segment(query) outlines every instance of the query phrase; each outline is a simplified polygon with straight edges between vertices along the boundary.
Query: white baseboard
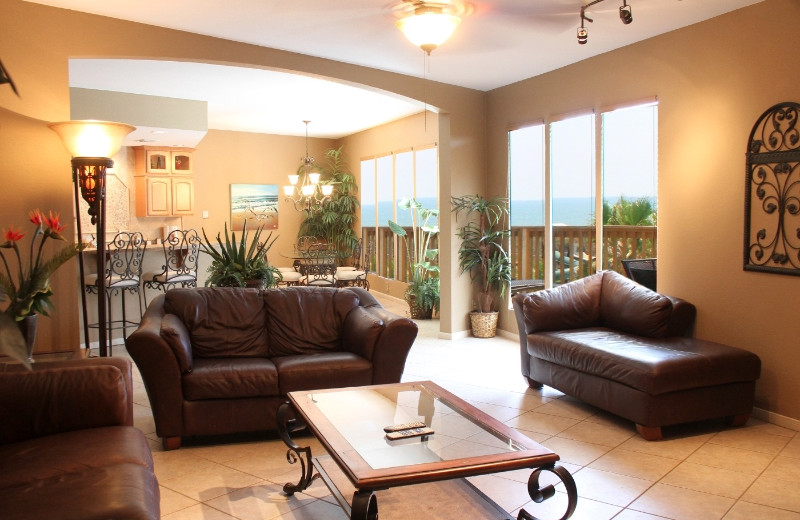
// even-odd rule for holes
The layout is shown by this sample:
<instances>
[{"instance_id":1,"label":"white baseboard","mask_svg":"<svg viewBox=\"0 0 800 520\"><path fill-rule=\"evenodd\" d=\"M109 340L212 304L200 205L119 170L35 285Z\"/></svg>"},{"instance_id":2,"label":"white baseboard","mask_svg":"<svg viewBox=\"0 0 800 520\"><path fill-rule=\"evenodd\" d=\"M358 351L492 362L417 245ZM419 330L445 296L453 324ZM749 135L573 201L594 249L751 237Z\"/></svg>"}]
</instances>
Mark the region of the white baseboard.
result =
<instances>
[{"instance_id":1,"label":"white baseboard","mask_svg":"<svg viewBox=\"0 0 800 520\"><path fill-rule=\"evenodd\" d=\"M470 332L469 330L466 330L453 333L438 332L438 339L449 340L455 340L464 338L469 336Z\"/></svg>"},{"instance_id":2,"label":"white baseboard","mask_svg":"<svg viewBox=\"0 0 800 520\"><path fill-rule=\"evenodd\" d=\"M762 409L754 407L751 415L754 418L782 427L796 431L800 431L800 420L788 417Z\"/></svg>"}]
</instances>

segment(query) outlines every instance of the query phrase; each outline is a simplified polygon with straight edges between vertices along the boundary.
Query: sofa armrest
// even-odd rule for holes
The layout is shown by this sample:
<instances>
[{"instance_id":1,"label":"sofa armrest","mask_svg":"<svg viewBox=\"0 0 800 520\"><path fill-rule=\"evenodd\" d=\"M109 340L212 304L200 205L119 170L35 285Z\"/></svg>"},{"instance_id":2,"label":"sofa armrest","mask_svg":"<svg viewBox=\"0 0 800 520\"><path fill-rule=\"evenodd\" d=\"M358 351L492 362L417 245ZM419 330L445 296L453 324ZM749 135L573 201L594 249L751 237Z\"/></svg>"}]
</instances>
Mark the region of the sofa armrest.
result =
<instances>
[{"instance_id":1,"label":"sofa armrest","mask_svg":"<svg viewBox=\"0 0 800 520\"><path fill-rule=\"evenodd\" d=\"M183 395L181 378L184 371L174 349L161 334L162 321L165 315L164 304L165 298L163 294L152 300L144 314L137 329L126 339L126 349L136 364L146 389L155 421L157 435L164 438L182 436Z\"/></svg>"},{"instance_id":2,"label":"sofa armrest","mask_svg":"<svg viewBox=\"0 0 800 520\"><path fill-rule=\"evenodd\" d=\"M19 365L4 365L0 371L0 421L3 425L0 435L0 443L4 444L47 435L85 429L121 425L133 426L133 393L130 361L123 358L94 358L69 361L37 362L30 371Z\"/></svg>"},{"instance_id":3,"label":"sofa armrest","mask_svg":"<svg viewBox=\"0 0 800 520\"><path fill-rule=\"evenodd\" d=\"M383 326L374 344L371 360L373 367L373 377L372 384L398 383L401 379L408 354L418 333L418 326L413 321L390 312L381 306L360 307L377 321L382 322Z\"/></svg>"},{"instance_id":4,"label":"sofa armrest","mask_svg":"<svg viewBox=\"0 0 800 520\"><path fill-rule=\"evenodd\" d=\"M668 296L672 303L672 310L667 332L667 337L678 336L691 336L696 317L696 308L694 304L676 297Z\"/></svg>"}]
</instances>

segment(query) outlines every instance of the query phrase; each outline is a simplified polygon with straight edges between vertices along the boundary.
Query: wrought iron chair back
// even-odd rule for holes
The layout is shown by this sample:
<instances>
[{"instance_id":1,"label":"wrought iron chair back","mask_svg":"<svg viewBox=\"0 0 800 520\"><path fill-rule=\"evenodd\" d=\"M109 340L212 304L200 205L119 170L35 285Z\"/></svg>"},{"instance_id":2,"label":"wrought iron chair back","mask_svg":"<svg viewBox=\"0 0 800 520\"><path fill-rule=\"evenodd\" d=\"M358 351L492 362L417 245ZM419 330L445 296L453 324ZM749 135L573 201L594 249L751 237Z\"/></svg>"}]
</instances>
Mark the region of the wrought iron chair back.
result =
<instances>
[{"instance_id":1,"label":"wrought iron chair back","mask_svg":"<svg viewBox=\"0 0 800 520\"><path fill-rule=\"evenodd\" d=\"M301 268L301 272L304 276L304 284L314 286L336 286L336 265L337 259L335 250L310 248L303 252L303 258Z\"/></svg>"},{"instance_id":2,"label":"wrought iron chair back","mask_svg":"<svg viewBox=\"0 0 800 520\"><path fill-rule=\"evenodd\" d=\"M655 257L647 259L635 259L621 260L627 276L636 282L656 292L657 282L657 265Z\"/></svg>"},{"instance_id":3,"label":"wrought iron chair back","mask_svg":"<svg viewBox=\"0 0 800 520\"><path fill-rule=\"evenodd\" d=\"M162 265L162 272L149 277L144 283L145 288L167 291L178 284L182 287L196 287L201 240L196 230L192 229L185 230L172 230L163 243L164 259L164 265Z\"/></svg>"}]
</instances>

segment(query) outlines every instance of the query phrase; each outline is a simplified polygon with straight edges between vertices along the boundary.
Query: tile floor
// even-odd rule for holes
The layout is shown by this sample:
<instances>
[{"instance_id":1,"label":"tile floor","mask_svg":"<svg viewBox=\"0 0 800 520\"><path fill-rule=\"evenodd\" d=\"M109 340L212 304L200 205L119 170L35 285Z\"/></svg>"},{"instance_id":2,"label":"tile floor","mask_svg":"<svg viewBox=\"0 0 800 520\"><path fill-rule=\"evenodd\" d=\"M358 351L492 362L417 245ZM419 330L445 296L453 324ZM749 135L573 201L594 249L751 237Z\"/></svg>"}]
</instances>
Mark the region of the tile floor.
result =
<instances>
[{"instance_id":1,"label":"tile floor","mask_svg":"<svg viewBox=\"0 0 800 520\"><path fill-rule=\"evenodd\" d=\"M546 387L538 391L528 389L519 373L518 342L503 338L479 339L470 337L453 341L437 340L438 322L420 322L420 333L407 362L403 381L432 380L559 454L563 465L574 475L580 500L572 518L583 520L716 520L800 520L800 433L753 419L744 427L729 430L716 422L665 429L666 440L648 443L636 435L633 425ZM300 469L286 463L284 443L273 437L223 444L193 444L171 452L162 452L143 385L135 373L135 423L151 441L157 476L161 487L161 518L172 520L290 519L347 520L319 479L307 491L288 498L280 492L284 482L297 482ZM555 497L538 505L531 502L526 489L528 471L478 477L472 482L514 516L521 507L541 519L560 518L567 502L561 485ZM405 314L405 303L376 295L393 311ZM125 356L123 348L116 347L113 354ZM458 517L472 519L467 512Z\"/></svg>"}]
</instances>

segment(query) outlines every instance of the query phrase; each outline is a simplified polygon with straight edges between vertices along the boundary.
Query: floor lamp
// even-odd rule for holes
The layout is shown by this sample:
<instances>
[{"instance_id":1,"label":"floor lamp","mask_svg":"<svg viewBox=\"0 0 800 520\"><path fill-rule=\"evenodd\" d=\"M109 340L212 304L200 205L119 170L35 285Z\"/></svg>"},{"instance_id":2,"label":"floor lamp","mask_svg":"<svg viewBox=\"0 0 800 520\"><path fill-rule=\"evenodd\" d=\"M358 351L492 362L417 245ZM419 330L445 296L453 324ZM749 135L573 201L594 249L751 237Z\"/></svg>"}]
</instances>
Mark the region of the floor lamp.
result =
<instances>
[{"instance_id":1,"label":"floor lamp","mask_svg":"<svg viewBox=\"0 0 800 520\"><path fill-rule=\"evenodd\" d=\"M106 311L105 300L105 252L106 184L106 169L114 164L111 159L119 150L126 135L133 131L135 127L122 123L99 121L65 121L47 125L57 133L72 157L72 169L76 209L78 241L83 242L80 214L80 195L89 205L88 213L91 217L91 222L96 226L97 248L96 252L98 297L97 301L99 356L104 357L108 356ZM79 264L80 271L85 349L89 348L88 324L83 253L82 251Z\"/></svg>"}]
</instances>

